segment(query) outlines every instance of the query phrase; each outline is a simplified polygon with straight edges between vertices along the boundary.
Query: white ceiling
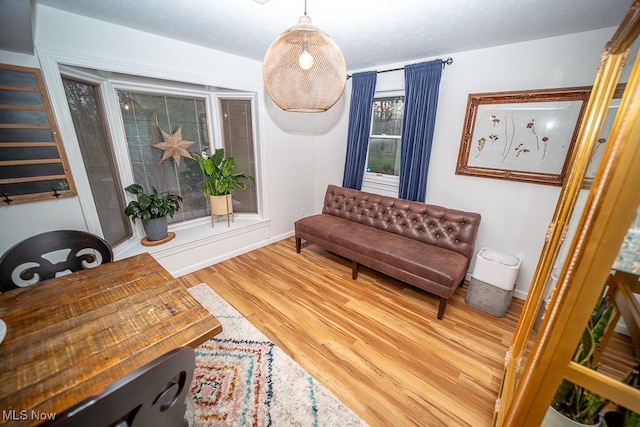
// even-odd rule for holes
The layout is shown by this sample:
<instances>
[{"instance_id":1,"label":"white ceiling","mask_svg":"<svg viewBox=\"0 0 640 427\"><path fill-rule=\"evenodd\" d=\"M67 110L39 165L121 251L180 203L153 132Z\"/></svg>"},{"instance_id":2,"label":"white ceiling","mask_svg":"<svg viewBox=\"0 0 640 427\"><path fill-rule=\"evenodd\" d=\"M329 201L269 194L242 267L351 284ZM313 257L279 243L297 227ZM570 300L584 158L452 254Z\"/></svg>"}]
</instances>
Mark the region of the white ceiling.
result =
<instances>
[{"instance_id":1,"label":"white ceiling","mask_svg":"<svg viewBox=\"0 0 640 427\"><path fill-rule=\"evenodd\" d=\"M315 25L327 33L342 49L349 70L360 70L378 65L399 63L523 41L616 26L620 23L632 0L395 0L307 0L307 12ZM31 0L40 4L262 61L269 45L280 33L297 23L305 8L305 0L271 0L264 4L251 0ZM21 36L14 33L9 37L17 42ZM2 33L3 44L12 42Z\"/></svg>"}]
</instances>

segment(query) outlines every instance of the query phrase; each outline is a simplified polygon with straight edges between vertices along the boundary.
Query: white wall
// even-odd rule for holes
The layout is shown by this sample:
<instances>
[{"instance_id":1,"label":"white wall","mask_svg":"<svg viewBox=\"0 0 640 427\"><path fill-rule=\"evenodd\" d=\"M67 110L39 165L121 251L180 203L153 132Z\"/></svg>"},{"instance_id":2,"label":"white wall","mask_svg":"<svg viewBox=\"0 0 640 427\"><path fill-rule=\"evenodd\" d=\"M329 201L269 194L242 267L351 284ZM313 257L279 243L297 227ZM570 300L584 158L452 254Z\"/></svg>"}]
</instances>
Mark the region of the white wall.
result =
<instances>
[{"instance_id":1,"label":"white wall","mask_svg":"<svg viewBox=\"0 0 640 427\"><path fill-rule=\"evenodd\" d=\"M264 178L261 183L265 194L264 211L270 220L268 229L245 235L239 243L216 244L195 249L176 264L175 270L185 272L184 263L200 253L208 252L209 259L220 259L292 234L294 221L301 216L320 211L326 184L341 184L346 144L350 80L345 91L346 105L339 123L324 135L312 136L288 134L282 131L267 113L261 75L261 63L63 12L43 6L37 6L35 42L39 52L56 52L72 61L101 68L245 90L255 91L259 96L258 133ZM521 255L524 260L518 279L518 294L522 297L528 288L559 191L558 187L454 175L468 93L592 85L601 50L614 28L568 36L441 56L452 56L455 62L443 72L438 113L427 192L427 202L450 207L480 212L483 217L476 250L486 247ZM87 229L78 198L0 207L0 253L18 241L42 231L63 228ZM0 51L0 62L38 67L38 58ZM403 74L399 73L379 74L380 86L401 86ZM62 136L72 164L80 162L72 138ZM52 97L60 93L55 82L46 81ZM404 64L388 64L376 67L381 70ZM75 177L80 174L71 165Z\"/></svg>"},{"instance_id":2,"label":"white wall","mask_svg":"<svg viewBox=\"0 0 640 427\"><path fill-rule=\"evenodd\" d=\"M292 234L292 224L302 210L312 212L316 202L305 183L313 182L315 137L286 134L276 126L265 111L261 71L262 63L255 61L184 43L37 5L34 38L37 50L37 57L0 51L0 62L42 68L50 97L56 113L61 135L79 193L79 197L48 201L42 201L0 207L0 253L24 238L47 230L69 228L93 231L84 219L82 198L90 197L86 186L78 185L86 180L77 142L70 121L65 117L64 94L56 69L58 62L94 68L229 88L258 93L258 137L259 141L262 173L259 184L266 194L262 211L268 222L267 226L249 228L228 238L218 235L195 242L185 242L180 253L171 253L162 247L150 248L165 267L176 275L190 271L190 266L200 267ZM293 159L303 162L298 170L291 168ZM285 172L292 169L294 176Z\"/></svg>"},{"instance_id":3,"label":"white wall","mask_svg":"<svg viewBox=\"0 0 640 427\"><path fill-rule=\"evenodd\" d=\"M426 202L481 213L482 219L475 254L484 246L520 256L523 260L516 282L516 297L525 298L544 242L545 233L554 211L560 187L470 176L454 175L465 116L468 94L473 93L585 86L593 85L600 54L615 28L601 30L440 56L443 60L451 56L454 63L444 69L441 82L437 118L428 179ZM337 169L342 170L344 155L343 142L321 136L318 145L337 152L332 161L323 157L324 164L335 163ZM403 72L378 73L377 90L397 90L403 87ZM336 183L336 173L332 168L317 167L319 187L324 183ZM379 66L378 70L393 69L406 64L388 64ZM473 272L474 260L469 271ZM410 62L432 59L427 58Z\"/></svg>"},{"instance_id":4,"label":"white wall","mask_svg":"<svg viewBox=\"0 0 640 427\"><path fill-rule=\"evenodd\" d=\"M51 201L18 204L7 206L3 203L0 207L0 254L4 253L12 245L30 236L53 229L64 229L69 228L86 229L81 210L77 198L54 199L53 197ZM35 56L8 52L0 50L0 62L24 67L39 68L39 62Z\"/></svg>"}]
</instances>

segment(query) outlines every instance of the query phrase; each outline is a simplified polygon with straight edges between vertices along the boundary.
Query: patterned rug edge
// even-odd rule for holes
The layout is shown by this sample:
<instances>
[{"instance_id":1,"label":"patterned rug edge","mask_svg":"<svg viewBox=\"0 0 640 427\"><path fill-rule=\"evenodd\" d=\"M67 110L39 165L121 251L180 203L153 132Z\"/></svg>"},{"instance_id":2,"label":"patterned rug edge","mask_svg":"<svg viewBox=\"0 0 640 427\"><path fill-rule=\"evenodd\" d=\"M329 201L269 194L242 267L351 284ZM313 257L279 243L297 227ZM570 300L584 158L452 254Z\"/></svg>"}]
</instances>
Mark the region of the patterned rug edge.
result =
<instances>
[{"instance_id":1,"label":"patterned rug edge","mask_svg":"<svg viewBox=\"0 0 640 427\"><path fill-rule=\"evenodd\" d=\"M226 301L204 282L189 288L189 292L222 323L223 332L196 349L196 370L192 387L195 427L224 426L363 426L368 425L331 392L272 342Z\"/></svg>"}]
</instances>

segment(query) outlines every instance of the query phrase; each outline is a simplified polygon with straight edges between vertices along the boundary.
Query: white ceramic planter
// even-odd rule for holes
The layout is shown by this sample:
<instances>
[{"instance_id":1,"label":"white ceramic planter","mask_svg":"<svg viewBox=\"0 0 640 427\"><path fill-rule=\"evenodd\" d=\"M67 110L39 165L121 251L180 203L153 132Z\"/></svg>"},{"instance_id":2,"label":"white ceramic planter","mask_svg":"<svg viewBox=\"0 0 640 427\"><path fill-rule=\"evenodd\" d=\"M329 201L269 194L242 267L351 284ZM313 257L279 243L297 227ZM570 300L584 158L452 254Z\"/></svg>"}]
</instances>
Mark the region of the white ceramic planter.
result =
<instances>
[{"instance_id":1,"label":"white ceramic planter","mask_svg":"<svg viewBox=\"0 0 640 427\"><path fill-rule=\"evenodd\" d=\"M604 426L602 416L600 419L598 424L592 425L583 424L572 420L566 417L554 409L553 407L549 406L544 418L541 424L541 427L596 427Z\"/></svg>"}]
</instances>

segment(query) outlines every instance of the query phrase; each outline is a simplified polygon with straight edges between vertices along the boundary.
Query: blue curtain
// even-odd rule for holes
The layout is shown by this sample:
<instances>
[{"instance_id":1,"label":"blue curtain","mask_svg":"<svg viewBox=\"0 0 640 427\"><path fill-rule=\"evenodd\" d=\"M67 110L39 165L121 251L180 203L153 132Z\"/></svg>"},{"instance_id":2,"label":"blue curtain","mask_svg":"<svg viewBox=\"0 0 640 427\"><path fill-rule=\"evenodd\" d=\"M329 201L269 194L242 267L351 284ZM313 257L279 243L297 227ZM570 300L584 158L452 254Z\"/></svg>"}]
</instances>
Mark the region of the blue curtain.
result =
<instances>
[{"instance_id":1,"label":"blue curtain","mask_svg":"<svg viewBox=\"0 0 640 427\"><path fill-rule=\"evenodd\" d=\"M377 74L374 70L366 72L356 73L352 75L352 87L349 118L347 147L343 180L343 187L351 188L361 190L365 164L372 116L373 104Z\"/></svg>"},{"instance_id":2,"label":"blue curtain","mask_svg":"<svg viewBox=\"0 0 640 427\"><path fill-rule=\"evenodd\" d=\"M399 186L399 197L416 201L425 201L428 169L433 138L438 99L439 87L442 71L442 59L405 66L405 102L402 133L401 158Z\"/></svg>"}]
</instances>

